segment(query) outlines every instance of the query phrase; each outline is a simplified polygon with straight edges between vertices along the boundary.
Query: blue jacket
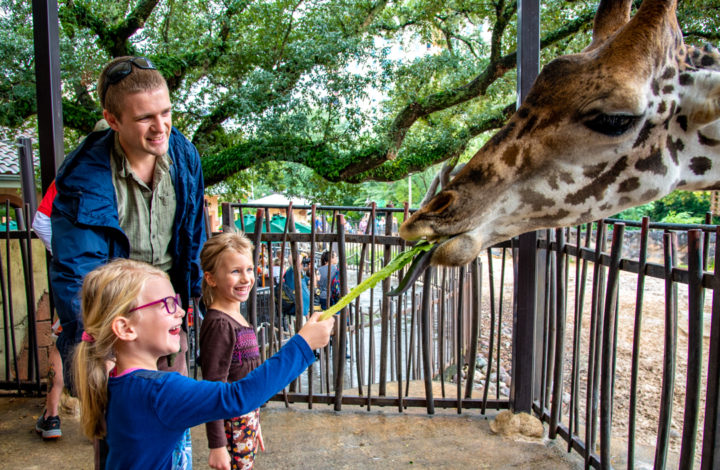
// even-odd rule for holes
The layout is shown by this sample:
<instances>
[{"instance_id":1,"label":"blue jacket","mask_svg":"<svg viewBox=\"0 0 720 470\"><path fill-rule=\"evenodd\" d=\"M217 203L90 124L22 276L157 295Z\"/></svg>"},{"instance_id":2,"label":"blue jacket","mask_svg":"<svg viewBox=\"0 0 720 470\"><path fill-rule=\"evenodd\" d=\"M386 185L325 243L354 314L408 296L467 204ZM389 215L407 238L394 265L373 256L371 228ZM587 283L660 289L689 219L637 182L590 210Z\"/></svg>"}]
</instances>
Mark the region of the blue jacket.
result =
<instances>
[{"instance_id":1,"label":"blue jacket","mask_svg":"<svg viewBox=\"0 0 720 470\"><path fill-rule=\"evenodd\" d=\"M173 449L177 447L186 429L206 422L244 414L258 408L302 373L315 359L313 352L305 340L299 335L295 335L275 354L243 378L231 383L194 380L176 373L145 370L139 370L109 379L106 417L107 433L106 438L109 448L105 470L160 469L174 469L179 467L173 465Z\"/></svg>"},{"instance_id":2,"label":"blue jacket","mask_svg":"<svg viewBox=\"0 0 720 470\"><path fill-rule=\"evenodd\" d=\"M51 218L53 255L50 270L51 281L57 312L63 328L62 335L67 342L78 343L83 329L79 295L84 277L88 272L112 259L129 257L129 241L119 224L117 202L111 175L110 151L114 143L114 131L109 130L91 133L77 148L66 157L56 176L57 195L54 201ZM199 260L199 253L206 239L204 220L204 185L199 155L196 148L174 127L170 136L168 153L173 163L170 170L177 199L172 241L170 247L173 258L173 265L169 274L174 288L182 297L185 307L190 296L200 296L202 273Z\"/></svg>"}]
</instances>

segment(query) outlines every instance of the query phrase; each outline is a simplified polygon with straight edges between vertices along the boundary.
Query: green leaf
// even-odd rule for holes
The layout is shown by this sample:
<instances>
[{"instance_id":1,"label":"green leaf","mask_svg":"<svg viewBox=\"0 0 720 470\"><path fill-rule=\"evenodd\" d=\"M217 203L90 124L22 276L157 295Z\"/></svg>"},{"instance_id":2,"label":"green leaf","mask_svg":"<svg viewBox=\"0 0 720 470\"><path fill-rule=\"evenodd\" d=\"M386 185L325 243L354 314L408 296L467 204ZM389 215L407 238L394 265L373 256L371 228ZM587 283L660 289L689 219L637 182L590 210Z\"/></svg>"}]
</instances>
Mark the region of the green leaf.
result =
<instances>
[{"instance_id":1,"label":"green leaf","mask_svg":"<svg viewBox=\"0 0 720 470\"><path fill-rule=\"evenodd\" d=\"M360 283L334 305L323 312L320 318L320 321L328 319L345 307L367 290L372 288L378 283L411 262L415 256L419 255L429 250L433 247L433 243L425 240L423 240L408 250L400 253L384 267Z\"/></svg>"}]
</instances>

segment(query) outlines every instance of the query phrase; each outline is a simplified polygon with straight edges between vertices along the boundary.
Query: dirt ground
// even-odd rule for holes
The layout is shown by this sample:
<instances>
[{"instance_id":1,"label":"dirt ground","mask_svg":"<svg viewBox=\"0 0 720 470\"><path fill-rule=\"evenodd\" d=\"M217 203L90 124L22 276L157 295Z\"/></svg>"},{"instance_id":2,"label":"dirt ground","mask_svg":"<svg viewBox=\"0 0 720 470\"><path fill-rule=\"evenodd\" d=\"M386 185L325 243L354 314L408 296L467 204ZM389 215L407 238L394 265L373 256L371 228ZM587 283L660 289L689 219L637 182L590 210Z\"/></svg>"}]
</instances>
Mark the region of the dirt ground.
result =
<instances>
[{"instance_id":1,"label":"dirt ground","mask_svg":"<svg viewBox=\"0 0 720 470\"><path fill-rule=\"evenodd\" d=\"M431 417L418 410L400 414L396 410L380 409L369 412L359 408L349 408L337 413L324 404L308 411L306 405L294 404L288 410L283 403L272 402L262 411L261 420L267 450L257 456L256 469L312 469L316 470L357 469L489 469L573 470L583 468L575 454L566 454L562 443L533 438L507 438L491 433L490 421L477 413L466 412L461 415L446 410ZM43 408L43 398L0 397L0 469L28 469L79 470L92 469L92 444L80 434L78 418L62 414L63 438L45 442L34 433L34 422ZM207 453L204 426L193 428L194 469L207 469Z\"/></svg>"},{"instance_id":2,"label":"dirt ground","mask_svg":"<svg viewBox=\"0 0 720 470\"><path fill-rule=\"evenodd\" d=\"M655 448L663 375L663 359L665 340L665 302L664 282L658 279L646 279L646 285L640 327L640 346L637 401L636 439L638 444ZM613 423L613 439L627 441L628 430L632 350L635 327L635 296L637 276L629 273L623 273L620 280L617 357ZM688 345L688 294L686 285L678 288L678 329L672 423L670 437L669 459L673 460L679 454L684 415ZM706 294L705 305L703 349L704 364L702 368L702 391L699 402L699 423L697 436L696 459L698 466L702 444L702 425L704 418L711 309L711 296ZM588 344L586 334L583 343Z\"/></svg>"}]
</instances>

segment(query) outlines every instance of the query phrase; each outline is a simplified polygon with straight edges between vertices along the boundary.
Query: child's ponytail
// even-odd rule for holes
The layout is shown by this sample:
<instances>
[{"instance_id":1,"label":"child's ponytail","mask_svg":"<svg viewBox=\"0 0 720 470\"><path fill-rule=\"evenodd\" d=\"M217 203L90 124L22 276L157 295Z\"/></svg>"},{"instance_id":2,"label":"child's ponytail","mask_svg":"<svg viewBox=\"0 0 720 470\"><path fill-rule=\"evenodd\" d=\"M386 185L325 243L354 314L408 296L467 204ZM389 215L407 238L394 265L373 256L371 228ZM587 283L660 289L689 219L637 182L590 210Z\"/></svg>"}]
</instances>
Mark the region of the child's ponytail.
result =
<instances>
[{"instance_id":1,"label":"child's ponytail","mask_svg":"<svg viewBox=\"0 0 720 470\"><path fill-rule=\"evenodd\" d=\"M107 404L107 385L108 377L107 364L112 354L100 353L100 348L94 342L90 343L85 340L75 348L75 357L73 362L75 366L75 383L81 408L81 422L83 433L91 439L104 437L106 433L104 416Z\"/></svg>"}]
</instances>

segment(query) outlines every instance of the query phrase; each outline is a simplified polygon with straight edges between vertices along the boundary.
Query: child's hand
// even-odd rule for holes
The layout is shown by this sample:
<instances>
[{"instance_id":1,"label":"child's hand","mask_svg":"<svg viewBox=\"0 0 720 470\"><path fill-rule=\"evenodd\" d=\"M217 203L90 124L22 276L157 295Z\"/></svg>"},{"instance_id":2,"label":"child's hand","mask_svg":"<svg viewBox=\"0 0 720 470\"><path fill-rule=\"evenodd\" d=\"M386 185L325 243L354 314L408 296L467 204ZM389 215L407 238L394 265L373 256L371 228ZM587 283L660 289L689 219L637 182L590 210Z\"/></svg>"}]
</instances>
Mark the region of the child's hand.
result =
<instances>
[{"instance_id":1,"label":"child's hand","mask_svg":"<svg viewBox=\"0 0 720 470\"><path fill-rule=\"evenodd\" d=\"M231 459L226 447L211 448L210 450L208 462L209 467L216 470L230 470L230 465Z\"/></svg>"},{"instance_id":2,"label":"child's hand","mask_svg":"<svg viewBox=\"0 0 720 470\"><path fill-rule=\"evenodd\" d=\"M333 317L323 321L318 321L319 318L322 312L317 312L310 316L305 324L298 333L298 334L304 338L312 350L318 349L327 345L334 326L335 318Z\"/></svg>"}]
</instances>

